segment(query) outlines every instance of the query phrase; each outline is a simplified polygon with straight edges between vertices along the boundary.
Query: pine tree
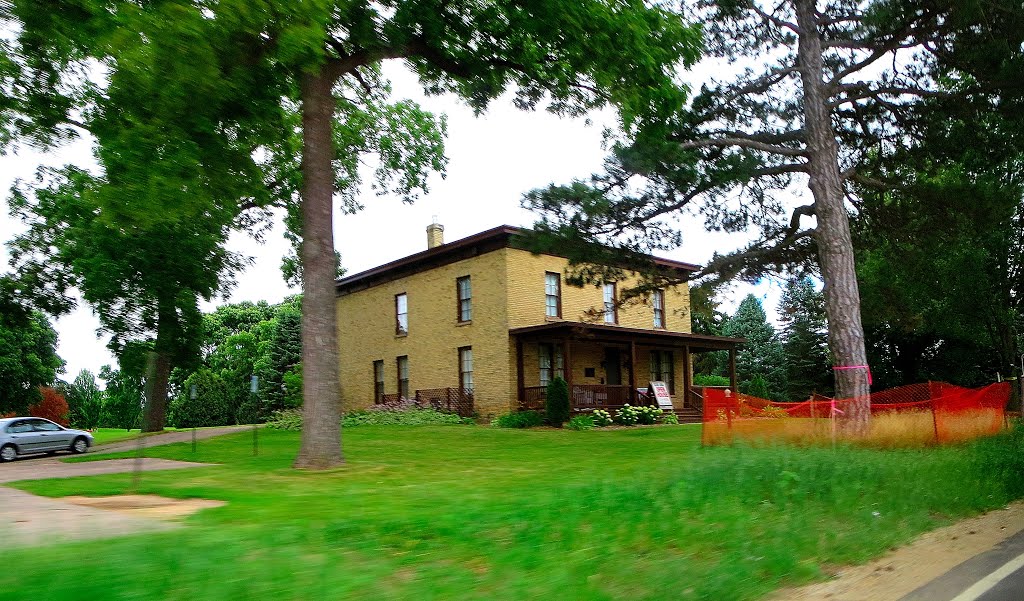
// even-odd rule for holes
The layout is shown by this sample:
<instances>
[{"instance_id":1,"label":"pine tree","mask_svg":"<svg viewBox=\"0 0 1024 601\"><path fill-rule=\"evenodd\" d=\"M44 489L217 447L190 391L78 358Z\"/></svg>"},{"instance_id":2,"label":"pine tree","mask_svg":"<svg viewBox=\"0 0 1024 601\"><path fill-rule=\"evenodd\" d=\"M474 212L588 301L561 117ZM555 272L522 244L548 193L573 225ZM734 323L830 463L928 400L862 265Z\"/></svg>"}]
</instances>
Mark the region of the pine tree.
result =
<instances>
[{"instance_id":1,"label":"pine tree","mask_svg":"<svg viewBox=\"0 0 1024 601\"><path fill-rule=\"evenodd\" d=\"M786 395L790 401L798 402L806 399L814 392L830 396L832 390L826 334L826 321L823 294L816 290L811 279L805 277L788 279L780 304L780 320L784 326L782 336L787 378Z\"/></svg>"},{"instance_id":2,"label":"pine tree","mask_svg":"<svg viewBox=\"0 0 1024 601\"><path fill-rule=\"evenodd\" d=\"M763 378L770 392L770 398L780 400L786 389L784 357L781 342L773 326L768 321L760 300L750 293L740 304L735 313L723 326L723 335L747 339L736 355L737 378L742 392L747 392L757 376Z\"/></svg>"}]
</instances>

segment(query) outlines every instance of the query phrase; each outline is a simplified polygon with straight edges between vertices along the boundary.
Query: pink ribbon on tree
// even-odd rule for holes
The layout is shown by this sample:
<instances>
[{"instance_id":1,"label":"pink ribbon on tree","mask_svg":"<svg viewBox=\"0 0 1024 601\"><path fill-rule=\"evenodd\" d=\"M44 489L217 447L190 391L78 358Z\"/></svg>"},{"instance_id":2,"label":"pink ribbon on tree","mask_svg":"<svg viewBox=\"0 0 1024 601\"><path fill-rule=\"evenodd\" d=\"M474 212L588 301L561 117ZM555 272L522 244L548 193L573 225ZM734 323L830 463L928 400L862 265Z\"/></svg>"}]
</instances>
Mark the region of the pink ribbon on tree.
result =
<instances>
[{"instance_id":1,"label":"pink ribbon on tree","mask_svg":"<svg viewBox=\"0 0 1024 601\"><path fill-rule=\"evenodd\" d=\"M853 366L832 366L834 371L842 370L863 369L867 369L867 374L869 386L872 385L872 377L869 365L855 365Z\"/></svg>"}]
</instances>

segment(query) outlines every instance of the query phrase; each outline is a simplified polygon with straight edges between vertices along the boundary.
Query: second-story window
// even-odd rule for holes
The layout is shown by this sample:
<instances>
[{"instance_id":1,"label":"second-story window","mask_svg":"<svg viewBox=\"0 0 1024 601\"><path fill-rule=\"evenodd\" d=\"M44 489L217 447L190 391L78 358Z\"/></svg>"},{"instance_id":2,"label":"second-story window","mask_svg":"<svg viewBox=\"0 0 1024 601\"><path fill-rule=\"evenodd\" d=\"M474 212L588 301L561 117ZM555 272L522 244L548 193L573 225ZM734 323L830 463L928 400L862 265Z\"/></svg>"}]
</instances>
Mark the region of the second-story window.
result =
<instances>
[{"instance_id":1,"label":"second-story window","mask_svg":"<svg viewBox=\"0 0 1024 601\"><path fill-rule=\"evenodd\" d=\"M653 324L655 328L665 328L665 298L663 290L655 290L652 297L652 301L654 316L654 320Z\"/></svg>"},{"instance_id":2,"label":"second-story window","mask_svg":"<svg viewBox=\"0 0 1024 601\"><path fill-rule=\"evenodd\" d=\"M604 323L610 324L614 324L618 323L617 316L616 293L616 284L614 283L605 283L603 286L604 321Z\"/></svg>"},{"instance_id":3,"label":"second-story window","mask_svg":"<svg viewBox=\"0 0 1024 601\"><path fill-rule=\"evenodd\" d=\"M408 301L406 293L402 293L395 296L396 326L396 335L404 335L408 333Z\"/></svg>"},{"instance_id":4,"label":"second-story window","mask_svg":"<svg viewBox=\"0 0 1024 601\"><path fill-rule=\"evenodd\" d=\"M460 323L472 321L472 307L471 303L472 295L470 276L465 276L456 279L457 296L457 316Z\"/></svg>"},{"instance_id":5,"label":"second-story window","mask_svg":"<svg viewBox=\"0 0 1024 601\"><path fill-rule=\"evenodd\" d=\"M545 279L546 317L559 318L562 316L560 274L552 272L545 272Z\"/></svg>"},{"instance_id":6,"label":"second-story window","mask_svg":"<svg viewBox=\"0 0 1024 601\"><path fill-rule=\"evenodd\" d=\"M384 360L378 360L373 362L374 386L374 403L382 403L384 392Z\"/></svg>"}]
</instances>

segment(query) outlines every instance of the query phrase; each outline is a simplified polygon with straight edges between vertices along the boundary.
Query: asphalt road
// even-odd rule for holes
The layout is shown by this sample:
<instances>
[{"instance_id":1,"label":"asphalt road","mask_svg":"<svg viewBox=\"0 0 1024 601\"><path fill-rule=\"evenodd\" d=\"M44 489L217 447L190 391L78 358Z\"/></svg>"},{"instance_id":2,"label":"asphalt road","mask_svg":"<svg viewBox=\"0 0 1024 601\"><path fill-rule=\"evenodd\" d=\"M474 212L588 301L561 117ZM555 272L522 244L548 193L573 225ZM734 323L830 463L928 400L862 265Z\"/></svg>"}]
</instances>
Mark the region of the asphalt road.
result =
<instances>
[{"instance_id":1,"label":"asphalt road","mask_svg":"<svg viewBox=\"0 0 1024 601\"><path fill-rule=\"evenodd\" d=\"M1024 601L1024 530L1006 540L989 551L982 553L957 566L938 578L921 587L904 597L899 601Z\"/></svg>"}]
</instances>

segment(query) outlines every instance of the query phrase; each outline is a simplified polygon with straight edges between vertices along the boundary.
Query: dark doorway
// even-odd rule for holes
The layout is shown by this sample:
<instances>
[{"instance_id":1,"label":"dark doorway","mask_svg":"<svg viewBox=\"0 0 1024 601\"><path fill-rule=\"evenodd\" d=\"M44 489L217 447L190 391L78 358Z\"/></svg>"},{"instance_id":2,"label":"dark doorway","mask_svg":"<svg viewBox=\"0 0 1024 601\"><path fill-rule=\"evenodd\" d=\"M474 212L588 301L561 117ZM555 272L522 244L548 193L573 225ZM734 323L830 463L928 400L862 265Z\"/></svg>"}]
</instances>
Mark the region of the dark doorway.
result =
<instances>
[{"instance_id":1,"label":"dark doorway","mask_svg":"<svg viewBox=\"0 0 1024 601\"><path fill-rule=\"evenodd\" d=\"M605 348L605 355L604 362L605 366L606 382L607 385L621 385L622 381L620 350L617 348Z\"/></svg>"}]
</instances>

